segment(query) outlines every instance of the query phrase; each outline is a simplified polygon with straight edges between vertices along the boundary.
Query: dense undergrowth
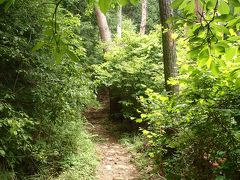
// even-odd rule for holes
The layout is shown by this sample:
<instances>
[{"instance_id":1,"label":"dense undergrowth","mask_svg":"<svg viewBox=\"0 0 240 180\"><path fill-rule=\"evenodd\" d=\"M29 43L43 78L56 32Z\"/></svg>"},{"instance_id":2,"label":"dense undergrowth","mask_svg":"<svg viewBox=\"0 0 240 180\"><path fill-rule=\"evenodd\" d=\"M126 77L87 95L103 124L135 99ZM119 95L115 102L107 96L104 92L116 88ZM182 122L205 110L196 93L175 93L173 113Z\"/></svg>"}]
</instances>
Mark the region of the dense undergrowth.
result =
<instances>
[{"instance_id":1,"label":"dense undergrowth","mask_svg":"<svg viewBox=\"0 0 240 180\"><path fill-rule=\"evenodd\" d=\"M151 33L147 36L140 36L131 32L125 33L120 40L116 39L111 49L105 56L106 60L103 64L96 66L97 80L109 87L114 91L113 97L118 97L118 102L122 111L120 117L142 123L142 128L140 128L144 136L140 141L133 138L125 138L124 142L136 156L136 163L145 173L146 161L147 157L151 157L154 161L152 175L158 170L157 174L168 179L239 179L240 162L239 111L239 74L236 68L239 64L238 50L236 50L236 42L229 41L225 46L226 50L218 49L211 51L212 55L215 59L210 59L205 53L206 47L196 53L196 50L190 51L190 54L185 53L194 46L181 38L178 39L178 53L179 75L177 79L172 79L168 82L180 85L180 92L174 95L168 95L163 89L163 80L162 76L163 72L159 59L161 56L161 49L159 49L160 37L157 30ZM206 66L201 62L208 60ZM196 60L199 57L200 61Z\"/></svg>"},{"instance_id":2,"label":"dense undergrowth","mask_svg":"<svg viewBox=\"0 0 240 180\"><path fill-rule=\"evenodd\" d=\"M70 178L77 179L86 177L90 179L94 174L95 167L97 162L93 144L91 143L90 138L84 128L85 119L83 115L84 109L89 106L96 104L92 86L90 82L90 77L79 62L70 60L70 58L76 59L84 59L84 52L81 46L81 40L78 35L80 22L78 17L76 17L64 8L59 11L59 17L61 17L61 27L54 28L51 24L54 7L48 4L44 1L25 1L19 0L10 8L8 12L4 12L2 5L0 8L0 56L1 60L0 65L0 173L0 179L35 179L56 178L62 171L66 171L58 178L63 179ZM62 52L67 44L72 44L70 50ZM72 55L71 50L74 51L77 56ZM45 46L41 50L37 51L41 46ZM52 33L57 30L57 35ZM55 41L50 39L55 37ZM61 35L61 41L58 39Z\"/></svg>"},{"instance_id":3,"label":"dense undergrowth","mask_svg":"<svg viewBox=\"0 0 240 180\"><path fill-rule=\"evenodd\" d=\"M56 8L57 1L49 2L42 0L18 0L6 11L4 4L15 1L0 1L0 150L0 179L94 179L94 173L97 162L94 147L85 128L84 109L97 105L94 93L95 85L109 87L112 108L116 108L112 118L120 120L130 126L126 122L137 122L143 135L126 137L122 141L135 156L136 163L140 169L148 178L163 177L169 179L240 179L240 105L239 36L239 2L235 0L223 1L214 1L208 0L202 4L205 9L204 13L200 19L194 12L194 1L188 6L188 0L175 0L173 5L177 10L179 17L173 20L175 27L179 29L172 36L177 42L178 70L178 78L168 80L170 84L179 86L179 92L174 94L164 91L164 85L161 31L161 27L152 28L155 24L151 22L151 32L140 36L130 20L124 20L122 38L114 38L109 47L108 52L103 53L96 30L96 23L91 9L86 2L80 4L78 0L64 1ZM84 16L85 11L89 11L89 16ZM139 14L135 14L134 19L138 18ZM103 8L105 3L100 3ZM132 16L130 11L127 16ZM116 18L111 21L116 23ZM109 28L114 30L115 26Z\"/></svg>"},{"instance_id":4,"label":"dense undergrowth","mask_svg":"<svg viewBox=\"0 0 240 180\"><path fill-rule=\"evenodd\" d=\"M123 118L127 119L138 116L141 106L138 100L137 100L139 96L144 96L146 88L151 88L160 93L163 89L163 74L159 73L163 71L162 62L158 60L161 58L160 33L160 29L159 27L148 35L146 36L139 36L134 30L134 25L132 25L131 21L123 21L123 38L116 38L109 51L105 55L105 62L99 65L94 65L93 67L95 71L95 81L97 84L104 85L110 89L110 97L113 101L117 101L117 105L111 108L118 108L118 110L112 113L113 119Z\"/></svg>"}]
</instances>

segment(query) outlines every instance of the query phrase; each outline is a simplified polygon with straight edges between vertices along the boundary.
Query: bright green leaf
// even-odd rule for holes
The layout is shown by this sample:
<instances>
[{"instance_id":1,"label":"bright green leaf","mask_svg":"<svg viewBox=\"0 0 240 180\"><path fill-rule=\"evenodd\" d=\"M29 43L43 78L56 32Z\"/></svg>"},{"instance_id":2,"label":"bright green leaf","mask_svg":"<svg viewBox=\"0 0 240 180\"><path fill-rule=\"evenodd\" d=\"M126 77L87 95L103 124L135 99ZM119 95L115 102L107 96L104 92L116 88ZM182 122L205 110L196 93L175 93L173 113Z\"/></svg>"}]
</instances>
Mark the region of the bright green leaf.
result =
<instances>
[{"instance_id":1,"label":"bright green leaf","mask_svg":"<svg viewBox=\"0 0 240 180\"><path fill-rule=\"evenodd\" d=\"M206 49L203 49L200 53L198 57L199 58L198 61L198 66L201 67L205 65L209 59L210 55L209 49L208 48L204 48Z\"/></svg>"},{"instance_id":2,"label":"bright green leaf","mask_svg":"<svg viewBox=\"0 0 240 180\"><path fill-rule=\"evenodd\" d=\"M32 51L36 51L42 48L45 44L45 42L41 41L39 41L39 43L38 41L32 49Z\"/></svg>"},{"instance_id":3,"label":"bright green leaf","mask_svg":"<svg viewBox=\"0 0 240 180\"><path fill-rule=\"evenodd\" d=\"M226 50L226 52L225 56L226 60L230 60L234 58L236 57L234 56L236 56L238 51L238 47L234 46L236 47L232 47Z\"/></svg>"},{"instance_id":4,"label":"bright green leaf","mask_svg":"<svg viewBox=\"0 0 240 180\"><path fill-rule=\"evenodd\" d=\"M219 69L216 63L214 63L216 62L212 60L211 63L210 68L211 72L215 75L218 75L219 73Z\"/></svg>"},{"instance_id":5,"label":"bright green leaf","mask_svg":"<svg viewBox=\"0 0 240 180\"><path fill-rule=\"evenodd\" d=\"M174 0L172 4L172 7L175 9L179 7L183 2L182 0Z\"/></svg>"},{"instance_id":6,"label":"bright green leaf","mask_svg":"<svg viewBox=\"0 0 240 180\"><path fill-rule=\"evenodd\" d=\"M218 11L220 14L229 14L230 10L229 5L223 0L221 0L219 4Z\"/></svg>"},{"instance_id":7,"label":"bright green leaf","mask_svg":"<svg viewBox=\"0 0 240 180\"><path fill-rule=\"evenodd\" d=\"M235 7L240 7L240 1L238 0L229 0L229 3Z\"/></svg>"},{"instance_id":8,"label":"bright green leaf","mask_svg":"<svg viewBox=\"0 0 240 180\"><path fill-rule=\"evenodd\" d=\"M79 58L75 55L76 54L71 51L67 49L66 52L66 53L71 59L72 60L76 62L79 62Z\"/></svg>"},{"instance_id":9,"label":"bright green leaf","mask_svg":"<svg viewBox=\"0 0 240 180\"><path fill-rule=\"evenodd\" d=\"M125 5L128 3L128 0L119 0L120 5L124 6Z\"/></svg>"},{"instance_id":10,"label":"bright green leaf","mask_svg":"<svg viewBox=\"0 0 240 180\"><path fill-rule=\"evenodd\" d=\"M237 78L235 82L235 87L239 89L240 87L240 78Z\"/></svg>"},{"instance_id":11,"label":"bright green leaf","mask_svg":"<svg viewBox=\"0 0 240 180\"><path fill-rule=\"evenodd\" d=\"M142 119L137 119L136 121L137 123L141 123L142 121Z\"/></svg>"},{"instance_id":12,"label":"bright green leaf","mask_svg":"<svg viewBox=\"0 0 240 180\"><path fill-rule=\"evenodd\" d=\"M131 0L129 1L133 4L136 4L140 1L138 0Z\"/></svg>"},{"instance_id":13,"label":"bright green leaf","mask_svg":"<svg viewBox=\"0 0 240 180\"><path fill-rule=\"evenodd\" d=\"M99 5L100 9L104 14L109 10L111 3L111 1L107 0L99 0Z\"/></svg>"},{"instance_id":14,"label":"bright green leaf","mask_svg":"<svg viewBox=\"0 0 240 180\"><path fill-rule=\"evenodd\" d=\"M14 2L16 0L8 0L4 7L4 11L7 12L10 7Z\"/></svg>"}]
</instances>

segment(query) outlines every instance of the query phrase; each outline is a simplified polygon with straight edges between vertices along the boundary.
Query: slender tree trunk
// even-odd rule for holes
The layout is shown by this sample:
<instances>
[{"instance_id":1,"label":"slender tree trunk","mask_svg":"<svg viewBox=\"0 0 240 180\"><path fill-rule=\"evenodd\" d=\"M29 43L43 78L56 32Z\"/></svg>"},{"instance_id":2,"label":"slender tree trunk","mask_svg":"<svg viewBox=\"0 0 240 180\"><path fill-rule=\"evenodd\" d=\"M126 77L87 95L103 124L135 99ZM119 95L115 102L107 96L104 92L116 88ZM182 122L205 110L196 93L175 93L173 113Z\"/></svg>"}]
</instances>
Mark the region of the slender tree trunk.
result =
<instances>
[{"instance_id":1,"label":"slender tree trunk","mask_svg":"<svg viewBox=\"0 0 240 180\"><path fill-rule=\"evenodd\" d=\"M147 16L147 0L142 0L142 14L141 18L140 33L142 35L144 35L146 30Z\"/></svg>"},{"instance_id":2,"label":"slender tree trunk","mask_svg":"<svg viewBox=\"0 0 240 180\"><path fill-rule=\"evenodd\" d=\"M111 34L108 24L106 17L100 10L99 8L95 7L96 17L97 18L97 22L99 29L101 40L104 42L111 42L112 38L111 40Z\"/></svg>"},{"instance_id":3,"label":"slender tree trunk","mask_svg":"<svg viewBox=\"0 0 240 180\"><path fill-rule=\"evenodd\" d=\"M118 8L117 21L118 19L117 26L117 35L120 39L122 36L122 7L119 3Z\"/></svg>"},{"instance_id":4,"label":"slender tree trunk","mask_svg":"<svg viewBox=\"0 0 240 180\"><path fill-rule=\"evenodd\" d=\"M97 22L101 39L102 42L110 43L112 41L111 34L108 24L106 16L101 12L99 8L95 7L95 10ZM110 91L108 87L103 87L98 94L98 98L101 99L101 96L104 97L104 102L102 101L103 106L106 110L106 111L108 118L110 118L111 108ZM108 43L107 46L104 50L104 52L105 52L109 51L110 47Z\"/></svg>"},{"instance_id":5,"label":"slender tree trunk","mask_svg":"<svg viewBox=\"0 0 240 180\"><path fill-rule=\"evenodd\" d=\"M160 17L162 28L162 36L163 56L164 67L165 85L165 90L171 94L178 92L179 88L177 85L170 85L168 82L169 78L178 76L177 75L177 68L176 63L177 59L176 52L176 46L175 41L172 37L172 33L173 29L172 28L172 24L167 21L167 20L173 16L173 11L170 6L171 4L171 0L159 0L160 13Z\"/></svg>"},{"instance_id":6,"label":"slender tree trunk","mask_svg":"<svg viewBox=\"0 0 240 180\"><path fill-rule=\"evenodd\" d=\"M202 20L204 16L204 12L200 4L199 0L194 0L195 9L195 13L197 17L198 20L201 21L202 21Z\"/></svg>"}]
</instances>

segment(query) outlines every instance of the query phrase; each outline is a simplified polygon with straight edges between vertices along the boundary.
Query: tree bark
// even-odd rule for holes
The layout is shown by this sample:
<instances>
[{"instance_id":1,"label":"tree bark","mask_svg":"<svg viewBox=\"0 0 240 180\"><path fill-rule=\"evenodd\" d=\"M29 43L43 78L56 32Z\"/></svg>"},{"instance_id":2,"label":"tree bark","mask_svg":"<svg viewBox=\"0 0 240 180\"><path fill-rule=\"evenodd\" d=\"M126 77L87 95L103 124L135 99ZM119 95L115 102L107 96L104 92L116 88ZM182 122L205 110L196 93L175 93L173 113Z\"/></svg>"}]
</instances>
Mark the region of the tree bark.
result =
<instances>
[{"instance_id":1,"label":"tree bark","mask_svg":"<svg viewBox=\"0 0 240 180\"><path fill-rule=\"evenodd\" d=\"M117 35L120 39L122 36L122 7L119 3L118 8L117 21L118 19L117 26Z\"/></svg>"},{"instance_id":2,"label":"tree bark","mask_svg":"<svg viewBox=\"0 0 240 180\"><path fill-rule=\"evenodd\" d=\"M201 7L199 0L195 0L194 3L195 9L195 13L199 22L201 22L204 16L204 12L202 8Z\"/></svg>"},{"instance_id":3,"label":"tree bark","mask_svg":"<svg viewBox=\"0 0 240 180\"><path fill-rule=\"evenodd\" d=\"M140 33L142 35L144 35L146 30L147 16L147 0L142 0L142 14L141 18Z\"/></svg>"},{"instance_id":4,"label":"tree bark","mask_svg":"<svg viewBox=\"0 0 240 180\"><path fill-rule=\"evenodd\" d=\"M99 29L101 40L104 42L111 42L112 38L111 39L111 34L108 24L106 17L100 10L99 8L95 7L96 19L97 17L97 22Z\"/></svg>"},{"instance_id":5,"label":"tree bark","mask_svg":"<svg viewBox=\"0 0 240 180\"><path fill-rule=\"evenodd\" d=\"M109 43L112 41L111 34L108 24L106 16L101 12L99 8L95 7L95 10L97 22L99 30L101 41L107 43L107 47L105 49L104 47L104 52L105 52L109 51L110 47ZM111 105L110 92L109 88L107 87L103 87L98 94L98 98L102 98L99 96L105 97L104 102L103 101L101 102L106 110L108 118L110 118Z\"/></svg>"},{"instance_id":6,"label":"tree bark","mask_svg":"<svg viewBox=\"0 0 240 180\"><path fill-rule=\"evenodd\" d=\"M165 90L171 94L178 92L179 88L177 85L170 85L168 82L169 78L178 76L177 75L177 68L176 63L177 59L176 52L176 46L175 41L172 37L173 28L171 23L167 22L169 21L167 20L173 16L173 11L170 6L171 4L171 0L159 0L160 14L160 19L162 27L162 36L163 56L164 69L165 83Z\"/></svg>"}]
</instances>

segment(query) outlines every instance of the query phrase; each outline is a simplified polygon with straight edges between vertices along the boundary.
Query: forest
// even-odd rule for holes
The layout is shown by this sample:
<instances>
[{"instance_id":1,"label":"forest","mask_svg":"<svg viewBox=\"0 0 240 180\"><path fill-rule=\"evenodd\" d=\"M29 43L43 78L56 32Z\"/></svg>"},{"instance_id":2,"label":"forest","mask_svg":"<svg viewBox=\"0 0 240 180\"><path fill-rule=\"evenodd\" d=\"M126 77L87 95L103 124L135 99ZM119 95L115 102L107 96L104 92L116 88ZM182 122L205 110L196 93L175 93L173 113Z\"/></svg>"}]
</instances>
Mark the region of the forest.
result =
<instances>
[{"instance_id":1,"label":"forest","mask_svg":"<svg viewBox=\"0 0 240 180\"><path fill-rule=\"evenodd\" d=\"M0 170L0 180L150 180L240 180L240 0L33 0L0 0Z\"/></svg>"}]
</instances>

